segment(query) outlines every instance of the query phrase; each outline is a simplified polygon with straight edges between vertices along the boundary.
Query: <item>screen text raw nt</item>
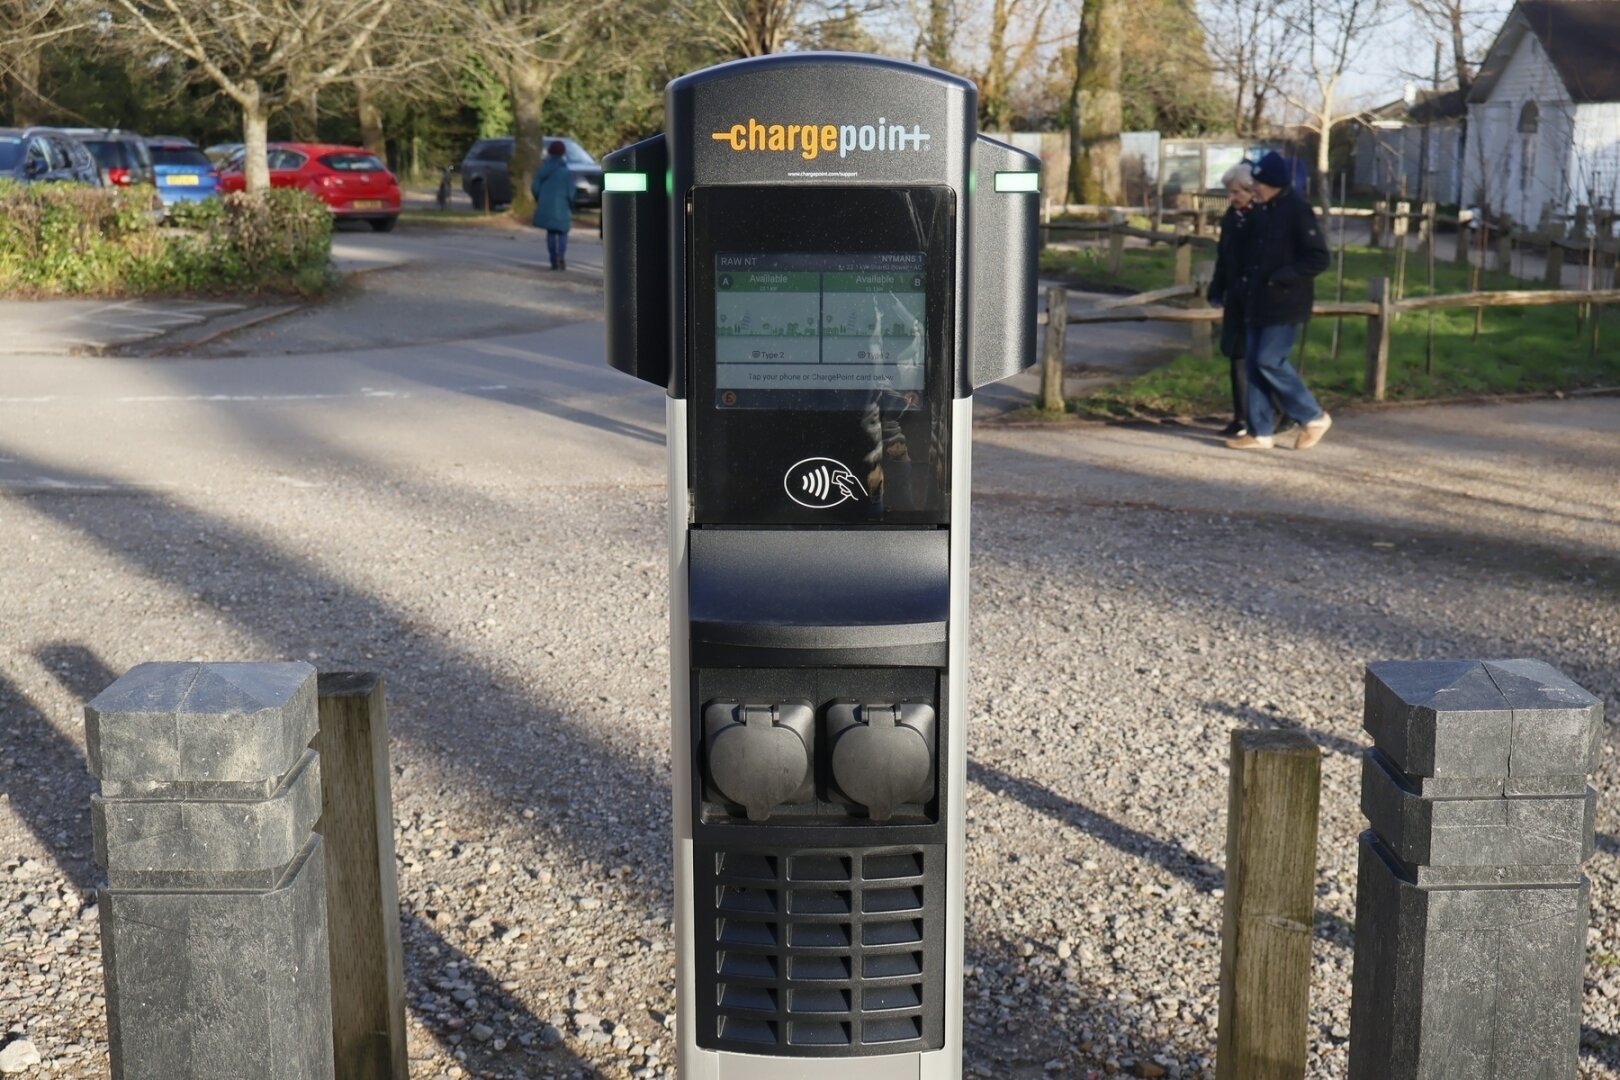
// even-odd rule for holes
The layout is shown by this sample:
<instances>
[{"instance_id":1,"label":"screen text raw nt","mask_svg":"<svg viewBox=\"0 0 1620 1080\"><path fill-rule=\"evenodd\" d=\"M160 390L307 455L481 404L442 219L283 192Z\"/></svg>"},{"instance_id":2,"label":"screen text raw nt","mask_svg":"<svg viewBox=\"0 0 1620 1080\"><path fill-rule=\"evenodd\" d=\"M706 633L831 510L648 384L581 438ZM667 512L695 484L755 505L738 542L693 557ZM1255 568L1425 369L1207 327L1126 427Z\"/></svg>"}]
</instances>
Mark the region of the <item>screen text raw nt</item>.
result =
<instances>
[{"instance_id":1,"label":"screen text raw nt","mask_svg":"<svg viewBox=\"0 0 1620 1080\"><path fill-rule=\"evenodd\" d=\"M716 388L724 402L726 392L770 390L923 391L925 379L926 343L926 259L922 252L831 254L801 253L716 255Z\"/></svg>"}]
</instances>

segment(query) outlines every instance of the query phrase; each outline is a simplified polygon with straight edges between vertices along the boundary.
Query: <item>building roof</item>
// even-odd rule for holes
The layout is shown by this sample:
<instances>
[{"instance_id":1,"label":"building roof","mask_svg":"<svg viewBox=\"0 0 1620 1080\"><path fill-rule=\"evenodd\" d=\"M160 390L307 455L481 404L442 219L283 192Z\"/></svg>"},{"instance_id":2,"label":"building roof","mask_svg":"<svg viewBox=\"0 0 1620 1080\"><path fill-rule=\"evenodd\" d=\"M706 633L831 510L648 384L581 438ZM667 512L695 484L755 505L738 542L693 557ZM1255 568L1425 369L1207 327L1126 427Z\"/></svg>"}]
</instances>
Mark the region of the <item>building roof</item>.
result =
<instances>
[{"instance_id":1,"label":"building roof","mask_svg":"<svg viewBox=\"0 0 1620 1080\"><path fill-rule=\"evenodd\" d=\"M1431 89L1417 89L1414 101L1408 102L1404 96L1360 114L1362 121L1379 127L1394 128L1409 124L1440 123L1459 120L1467 114L1467 95L1461 90L1453 88L1436 91Z\"/></svg>"},{"instance_id":2,"label":"building roof","mask_svg":"<svg viewBox=\"0 0 1620 1080\"><path fill-rule=\"evenodd\" d=\"M1620 0L1518 0L1481 66L1480 72L1468 96L1471 102L1487 101L1498 79L1526 33L1533 33L1544 49L1575 103L1620 102Z\"/></svg>"}]
</instances>

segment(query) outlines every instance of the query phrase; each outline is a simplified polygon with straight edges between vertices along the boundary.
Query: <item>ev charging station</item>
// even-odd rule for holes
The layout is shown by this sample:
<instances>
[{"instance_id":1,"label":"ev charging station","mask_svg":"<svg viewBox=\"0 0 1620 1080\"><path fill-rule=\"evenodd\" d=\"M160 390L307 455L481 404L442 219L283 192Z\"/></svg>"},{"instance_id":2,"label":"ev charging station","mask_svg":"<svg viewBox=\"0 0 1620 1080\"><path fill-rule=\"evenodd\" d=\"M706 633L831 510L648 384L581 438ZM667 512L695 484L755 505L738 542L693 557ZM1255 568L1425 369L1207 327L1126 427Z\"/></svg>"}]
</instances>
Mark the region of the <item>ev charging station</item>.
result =
<instances>
[{"instance_id":1,"label":"ev charging station","mask_svg":"<svg viewBox=\"0 0 1620 1080\"><path fill-rule=\"evenodd\" d=\"M860 54L804 53L737 61L678 78L667 88L665 133L606 156L603 217L609 362L667 390L678 1068L684 1080L958 1080L962 1068L963 871L971 411L973 390L1034 363L1039 159L976 133L976 87L927 67Z\"/></svg>"}]
</instances>

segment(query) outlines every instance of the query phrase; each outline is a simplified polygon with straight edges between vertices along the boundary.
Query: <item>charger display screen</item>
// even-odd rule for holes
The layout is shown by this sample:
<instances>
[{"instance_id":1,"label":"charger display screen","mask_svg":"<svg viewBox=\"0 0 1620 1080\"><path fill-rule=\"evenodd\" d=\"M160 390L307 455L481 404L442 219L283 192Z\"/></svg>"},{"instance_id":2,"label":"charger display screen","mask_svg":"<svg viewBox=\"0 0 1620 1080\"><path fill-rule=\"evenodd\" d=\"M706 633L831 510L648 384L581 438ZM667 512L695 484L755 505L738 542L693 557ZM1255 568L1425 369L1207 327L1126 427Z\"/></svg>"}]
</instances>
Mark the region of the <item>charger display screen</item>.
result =
<instances>
[{"instance_id":1,"label":"charger display screen","mask_svg":"<svg viewBox=\"0 0 1620 1080\"><path fill-rule=\"evenodd\" d=\"M771 402L754 392L809 391L892 391L918 398L925 389L927 370L927 254L919 251L842 254L730 252L715 255L715 385L719 406Z\"/></svg>"}]
</instances>

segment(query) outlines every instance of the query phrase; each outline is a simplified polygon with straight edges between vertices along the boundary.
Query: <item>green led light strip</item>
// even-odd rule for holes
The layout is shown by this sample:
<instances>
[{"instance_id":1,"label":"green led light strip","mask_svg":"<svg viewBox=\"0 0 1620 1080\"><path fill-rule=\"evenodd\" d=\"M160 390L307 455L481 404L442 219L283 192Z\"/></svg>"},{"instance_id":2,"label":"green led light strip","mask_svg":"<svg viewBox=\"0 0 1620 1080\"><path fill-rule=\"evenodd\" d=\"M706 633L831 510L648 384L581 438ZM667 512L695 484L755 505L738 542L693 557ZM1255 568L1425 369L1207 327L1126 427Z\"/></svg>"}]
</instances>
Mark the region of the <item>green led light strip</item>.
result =
<instances>
[{"instance_id":1,"label":"green led light strip","mask_svg":"<svg viewBox=\"0 0 1620 1080\"><path fill-rule=\"evenodd\" d=\"M607 172L603 174L604 191L611 192L645 192L648 188L648 181L646 173L632 172Z\"/></svg>"},{"instance_id":2,"label":"green led light strip","mask_svg":"<svg viewBox=\"0 0 1620 1080\"><path fill-rule=\"evenodd\" d=\"M1039 172L997 172L995 176L994 187L997 192L1037 192L1039 188Z\"/></svg>"}]
</instances>

